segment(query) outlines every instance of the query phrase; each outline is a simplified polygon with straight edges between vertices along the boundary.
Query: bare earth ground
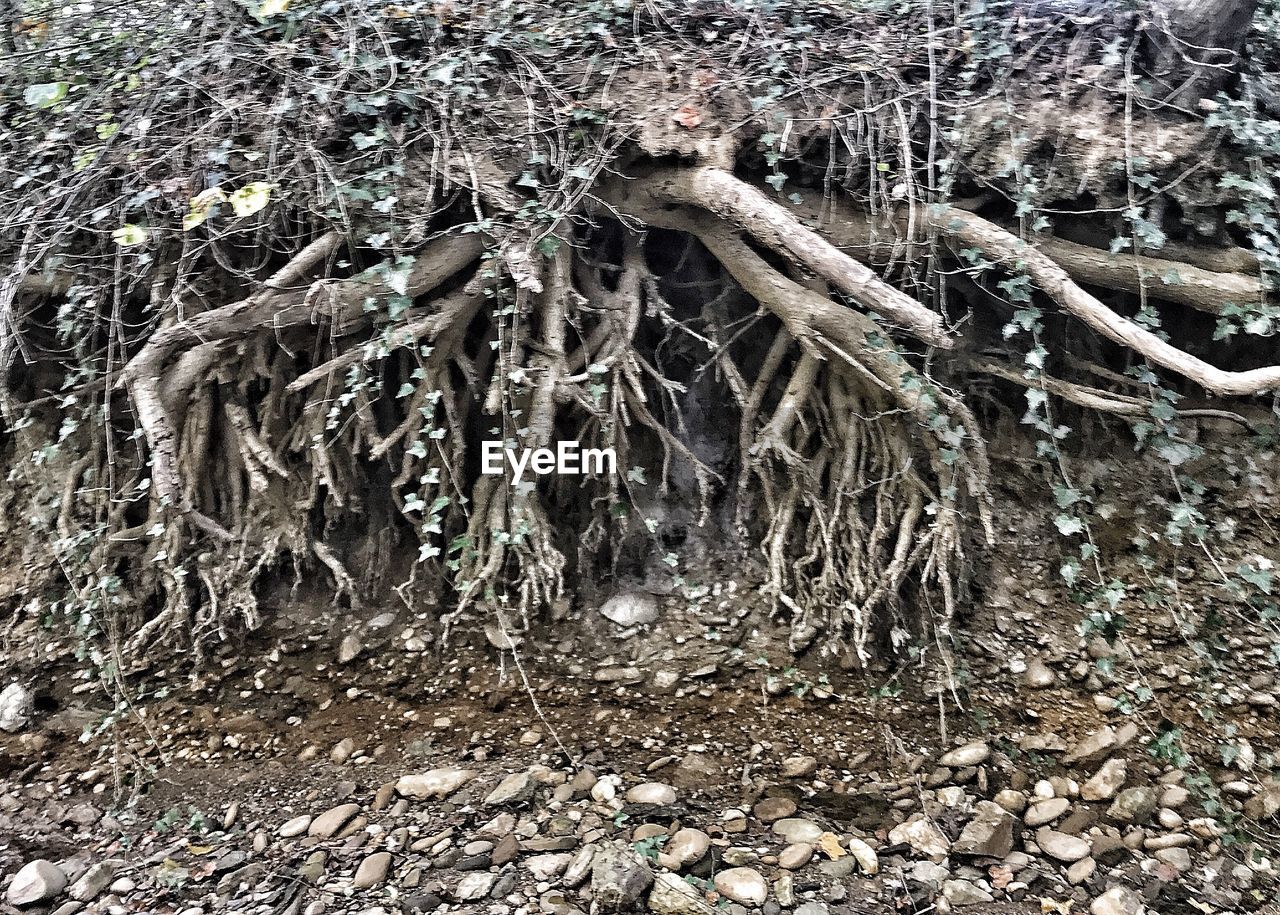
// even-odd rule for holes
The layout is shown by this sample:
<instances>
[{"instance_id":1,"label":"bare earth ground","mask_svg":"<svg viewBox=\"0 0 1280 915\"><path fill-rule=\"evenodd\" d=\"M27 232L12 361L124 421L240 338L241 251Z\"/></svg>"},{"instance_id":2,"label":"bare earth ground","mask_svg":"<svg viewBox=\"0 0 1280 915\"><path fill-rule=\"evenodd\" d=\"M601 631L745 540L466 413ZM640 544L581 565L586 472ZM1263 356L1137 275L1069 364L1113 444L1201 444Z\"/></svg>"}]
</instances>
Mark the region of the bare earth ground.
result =
<instances>
[{"instance_id":1,"label":"bare earth ground","mask_svg":"<svg viewBox=\"0 0 1280 915\"><path fill-rule=\"evenodd\" d=\"M667 911L747 910L849 913L1085 911L1102 891L1124 884L1153 912L1277 911L1272 864L1275 823L1232 823L1226 837L1206 824L1201 772L1229 811L1264 789L1280 736L1274 703L1279 687L1264 636L1234 626L1221 667L1206 670L1179 613L1133 600L1119 646L1108 648L1078 630L1084 614L1057 581L1057 547L1044 511L1017 508L1021 487L1009 487L1005 542L994 552L949 669L933 650L897 671L862 671L815 652L796 662L757 599L726 574L660 597L656 623L626 629L583 607L569 624L529 633L512 654L500 632L463 631L445 652L433 645L427 621L389 604L357 614L308 600L281 605L249 643L224 652L196 681L157 691L158 676L138 682L118 727L81 743L81 730L98 727L111 702L70 657L73 645L31 620L17 621L7 636L13 671L35 687L31 726L0 738L0 886L37 857L56 863L73 881L90 865L112 860L109 878L90 900L70 904L66 894L34 906L34 911L195 912L570 912L604 907L611 877L600 849L619 847L644 871L680 873L694 897ZM1048 855L1037 828L1014 820L1010 853L932 855L891 830L922 811L949 845L990 798L1012 809L1052 794L1068 801L1053 828L1090 844L1093 869ZM1156 806L1125 822L1110 796L1089 800L1080 792L1108 758L1127 761L1123 788L1143 790ZM474 777L442 799L425 800L391 788L403 776L438 769L473 769ZM744 866L770 883L766 903L739 905L716 893L715 875ZM832 836L788 843L756 805L768 798ZM693 863L661 858L678 828L700 830L711 849ZM1273 514L1257 513L1246 544L1257 555L1278 556ZM1188 553L1167 561L1187 566L1181 605L1195 608L1212 597ZM281 836L286 821L329 811L335 834ZM1176 724L1203 771L1165 753L1159 736ZM878 875L862 875L847 851L854 836L878 851ZM1139 500L1114 522L1128 534L1155 527ZM1261 504L1247 473L1212 498ZM978 764L940 765L942 753L961 745L982 747ZM777 859L788 844L817 846L811 860L786 870ZM1112 745L1073 761L1071 750L1111 728ZM1276 459L1269 454L1253 475L1274 488ZM644 782L675 789L654 798L627 793ZM499 781L515 773L511 798L489 796ZM620 907L645 911L644 893ZM1052 680L1032 683L1043 663Z\"/></svg>"}]
</instances>

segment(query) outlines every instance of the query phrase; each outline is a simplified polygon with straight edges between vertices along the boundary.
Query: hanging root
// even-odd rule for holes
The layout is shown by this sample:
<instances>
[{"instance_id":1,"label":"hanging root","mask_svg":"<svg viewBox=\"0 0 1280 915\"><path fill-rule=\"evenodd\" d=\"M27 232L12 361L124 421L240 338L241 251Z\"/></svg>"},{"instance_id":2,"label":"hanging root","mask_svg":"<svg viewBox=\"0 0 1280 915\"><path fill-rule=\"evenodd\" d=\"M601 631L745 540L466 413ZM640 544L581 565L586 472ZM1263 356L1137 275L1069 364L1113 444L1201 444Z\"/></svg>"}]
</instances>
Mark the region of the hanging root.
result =
<instances>
[{"instance_id":1,"label":"hanging root","mask_svg":"<svg viewBox=\"0 0 1280 915\"><path fill-rule=\"evenodd\" d=\"M782 275L738 236L732 223L676 201L685 185L669 181L654 192L649 183L611 186L602 198L626 216L695 235L745 292L779 318L784 327L765 356L758 384L742 400L744 477L759 479L768 504L770 523L763 539L768 572L766 590L794 615L792 647L803 648L825 630L834 641L847 638L865 664L879 611L887 606L909 628L898 598L911 578L922 601L936 592L935 621L945 630L957 606L956 582L963 580L965 515L974 512L990 543L994 538L985 450L972 416L959 400L911 369L874 321ZM776 205L752 197L743 208L729 201L735 180L715 173L719 213L740 215L742 229L800 259L812 252L794 240L803 236L782 230ZM842 271L849 266L820 247L822 278L839 279L846 291L880 295L882 282ZM773 378L797 347L800 352L785 388L767 418L759 414ZM688 203L710 203L701 192L688 194ZM901 310L920 327L928 323Z\"/></svg>"}]
</instances>

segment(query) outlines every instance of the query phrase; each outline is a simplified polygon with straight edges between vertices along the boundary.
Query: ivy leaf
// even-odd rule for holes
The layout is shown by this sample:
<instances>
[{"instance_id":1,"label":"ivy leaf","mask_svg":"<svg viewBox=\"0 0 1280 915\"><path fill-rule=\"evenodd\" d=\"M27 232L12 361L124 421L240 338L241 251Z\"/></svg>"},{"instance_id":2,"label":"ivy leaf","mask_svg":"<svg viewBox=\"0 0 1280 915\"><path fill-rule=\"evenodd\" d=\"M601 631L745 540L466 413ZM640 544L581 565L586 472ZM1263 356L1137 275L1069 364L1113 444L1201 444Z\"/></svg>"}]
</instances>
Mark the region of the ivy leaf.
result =
<instances>
[{"instance_id":1,"label":"ivy leaf","mask_svg":"<svg viewBox=\"0 0 1280 915\"><path fill-rule=\"evenodd\" d=\"M421 544L418 559L420 562L440 555L440 549L437 545L429 544Z\"/></svg>"},{"instance_id":2,"label":"ivy leaf","mask_svg":"<svg viewBox=\"0 0 1280 915\"><path fill-rule=\"evenodd\" d=\"M56 104L66 96L69 90L69 82L53 82L52 83L36 84L27 87L24 92L24 101L28 106L41 109L48 108Z\"/></svg>"},{"instance_id":3,"label":"ivy leaf","mask_svg":"<svg viewBox=\"0 0 1280 915\"><path fill-rule=\"evenodd\" d=\"M230 197L230 202L236 216L241 218L250 216L264 209L270 201L274 185L266 182L253 182L236 190Z\"/></svg>"},{"instance_id":4,"label":"ivy leaf","mask_svg":"<svg viewBox=\"0 0 1280 915\"><path fill-rule=\"evenodd\" d=\"M1079 518L1064 514L1059 514L1055 519L1055 524L1062 535L1069 536L1079 533L1083 530L1083 523Z\"/></svg>"},{"instance_id":5,"label":"ivy leaf","mask_svg":"<svg viewBox=\"0 0 1280 915\"><path fill-rule=\"evenodd\" d=\"M131 247L145 243L148 237L147 230L135 224L126 224L113 231L112 237L115 242L122 247Z\"/></svg>"},{"instance_id":6,"label":"ivy leaf","mask_svg":"<svg viewBox=\"0 0 1280 915\"><path fill-rule=\"evenodd\" d=\"M218 187L206 189L191 199L188 213L184 215L182 226L184 231L189 231L204 223L207 219L216 205L227 201L225 193Z\"/></svg>"}]
</instances>

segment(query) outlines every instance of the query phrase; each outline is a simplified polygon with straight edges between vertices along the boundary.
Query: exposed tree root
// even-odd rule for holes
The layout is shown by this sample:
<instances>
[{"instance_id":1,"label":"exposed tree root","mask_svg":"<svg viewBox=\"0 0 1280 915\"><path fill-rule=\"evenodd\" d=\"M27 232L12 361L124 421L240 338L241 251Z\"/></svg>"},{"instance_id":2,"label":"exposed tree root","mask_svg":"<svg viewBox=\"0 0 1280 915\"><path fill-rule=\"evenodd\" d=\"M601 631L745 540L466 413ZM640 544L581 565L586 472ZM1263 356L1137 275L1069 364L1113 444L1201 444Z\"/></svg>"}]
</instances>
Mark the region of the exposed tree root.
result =
<instances>
[{"instance_id":1,"label":"exposed tree root","mask_svg":"<svg viewBox=\"0 0 1280 915\"><path fill-rule=\"evenodd\" d=\"M734 226L708 213L672 205L671 183L657 193L647 182L609 187L601 197L624 216L696 235L745 292L780 318L786 329L771 349L761 375L778 371L791 340L800 344L802 354L773 413L754 428L743 428L747 474L760 476L772 521L763 542L769 571L768 591L795 614L793 646L801 649L825 629L838 639L847 635L864 662L878 608L897 600L909 575L916 575L923 593L936 588L941 598L938 619L944 626L957 606L953 583L961 577L964 553L961 519L971 504L989 539L993 539L985 452L972 417L959 401L911 370L873 320L783 276L735 235ZM764 395L753 392L741 404L748 423L753 422Z\"/></svg>"},{"instance_id":2,"label":"exposed tree root","mask_svg":"<svg viewBox=\"0 0 1280 915\"><path fill-rule=\"evenodd\" d=\"M791 209L717 166L637 170L637 178L602 181L576 229L564 221L543 237L450 235L428 242L394 278L385 265L341 280L325 277L346 240L334 232L316 239L250 296L185 318L169 313L121 374L149 454L152 487L142 517L99 519L112 533L95 552L96 568L134 563L152 569L161 609L136 627L127 652L141 656L166 632L185 629L201 640L258 623L255 581L276 564L319 562L335 583L335 599L358 606L372 571L345 555L331 535L344 517L372 517L382 502L397 520L385 543L410 531L419 552L410 577L427 567L453 590L442 634L469 611L497 611L528 626L539 609L564 609L572 558L624 540L619 521L642 503L628 463L642 453L656 462L659 497L696 500L698 524L709 524L715 500L733 498L734 534L762 560L764 592L792 622L792 648L848 646L866 663L885 632L895 644L931 626L944 636L963 598L974 531L994 540L987 454L971 410L892 340L895 333L924 349L954 344L940 312L904 294L860 261L900 264L904 240L855 210L808 201L799 207L824 233L808 229ZM1032 279L1068 313L1151 361L1222 393L1255 393L1280 384L1280 369L1225 373L1177 349L1092 298L1045 251L1056 251L1083 280L1141 289L1164 262L1104 256L1065 241L1031 247L998 225L954 208L916 208L905 232L932 231ZM565 438L618 451L619 471L610 477L550 483L477 473L481 440L537 450ZM702 371L713 369L732 410L730 461L712 467L691 441L682 406ZM1140 416L1145 401L1043 376L1033 380L993 361L969 361L979 370L1112 415ZM1260 279L1181 267L1186 283L1151 286L1158 294L1211 311L1237 294L1263 295ZM73 495L99 465L86 456L67 472L56 528L69 538L77 527ZM681 233L685 247L670 277L657 272L652 230ZM691 353L689 378L672 376L667 351ZM699 257L707 263L690 281L674 275ZM703 288L676 305L667 299L683 285ZM209 548L192 558L191 540L204 534ZM502 213L518 206L499 188ZM1235 416L1224 411L1185 411L1186 415Z\"/></svg>"},{"instance_id":3,"label":"exposed tree root","mask_svg":"<svg viewBox=\"0 0 1280 915\"><path fill-rule=\"evenodd\" d=\"M1034 248L1067 272L1076 282L1179 304L1220 316L1229 305L1245 307L1267 302L1269 287L1259 276L1257 259L1240 249L1219 249L1170 244L1160 250L1160 256L1109 251L1057 237L1043 236L1035 238ZM800 202L791 204L791 209L852 257L871 264L888 264L911 238L907 216L900 215L890 222L875 218L840 196L825 197L813 191L798 191ZM928 228L929 222L924 206L913 209L916 226ZM1011 233L1007 226L996 226Z\"/></svg>"},{"instance_id":4,"label":"exposed tree root","mask_svg":"<svg viewBox=\"0 0 1280 915\"><path fill-rule=\"evenodd\" d=\"M980 249L993 260L1016 273L1025 273L1062 308L1105 337L1134 351L1154 364L1170 370L1219 395L1248 396L1280 389L1280 367L1269 367L1237 372L1219 369L1174 346L1160 336L1113 311L1078 285L1062 267L1009 231L970 213L950 207L939 207L928 210L929 224L944 235L965 245Z\"/></svg>"}]
</instances>

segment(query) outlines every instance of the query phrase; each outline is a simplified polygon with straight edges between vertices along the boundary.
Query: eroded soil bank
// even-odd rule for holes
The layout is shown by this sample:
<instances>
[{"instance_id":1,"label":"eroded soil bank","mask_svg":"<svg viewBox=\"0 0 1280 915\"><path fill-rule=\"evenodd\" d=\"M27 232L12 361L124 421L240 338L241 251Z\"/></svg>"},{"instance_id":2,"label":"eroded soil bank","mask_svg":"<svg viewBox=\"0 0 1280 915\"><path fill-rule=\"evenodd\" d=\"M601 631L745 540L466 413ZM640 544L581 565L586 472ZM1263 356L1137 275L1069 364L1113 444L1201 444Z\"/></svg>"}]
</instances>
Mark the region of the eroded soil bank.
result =
<instances>
[{"instance_id":1,"label":"eroded soil bank","mask_svg":"<svg viewBox=\"0 0 1280 915\"><path fill-rule=\"evenodd\" d=\"M1277 683L1267 633L1226 626L1209 654L1194 614L1218 596L1190 553L1166 549L1152 568L1135 548L1129 573L1150 583L1166 570L1180 586L1177 602L1134 601L1114 645L1093 630L1056 578L1055 540L1044 510L1019 504L1009 489L1007 527L946 665L932 645L898 669L859 670L849 657L788 654L785 629L728 568L663 592L577 608L569 618L516 637L494 624L464 629L442 650L427 619L393 604L356 612L300 597L277 607L262 630L227 651L192 683L184 661L137 678L116 727L102 727L111 702L74 660L75 645L32 620L15 619L7 641L13 672L32 694L21 725L0 737L0 872L10 908L39 912L569 912L582 911L869 913L961 911L1139 913L1277 911L1272 850L1280 790L1268 777L1277 743ZM1263 456L1214 496L1225 509L1238 499L1243 551L1274 556L1276 527L1260 494L1275 486L1275 456ZM1140 537L1155 521L1117 493L1115 542Z\"/></svg>"}]
</instances>

